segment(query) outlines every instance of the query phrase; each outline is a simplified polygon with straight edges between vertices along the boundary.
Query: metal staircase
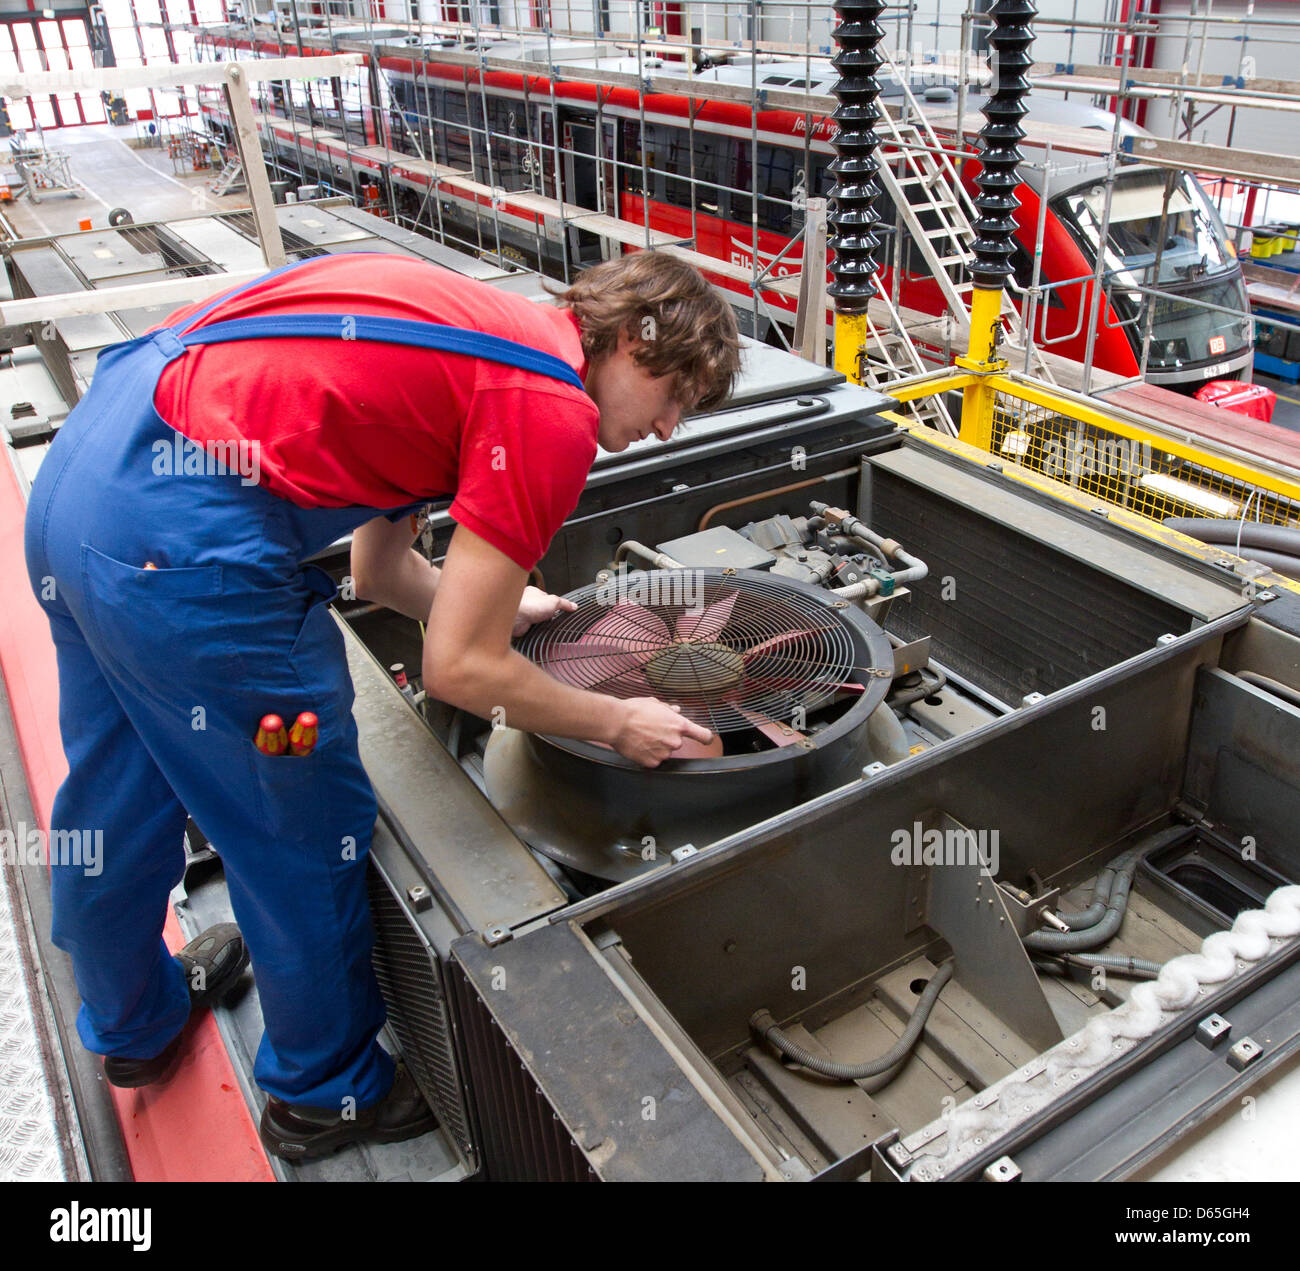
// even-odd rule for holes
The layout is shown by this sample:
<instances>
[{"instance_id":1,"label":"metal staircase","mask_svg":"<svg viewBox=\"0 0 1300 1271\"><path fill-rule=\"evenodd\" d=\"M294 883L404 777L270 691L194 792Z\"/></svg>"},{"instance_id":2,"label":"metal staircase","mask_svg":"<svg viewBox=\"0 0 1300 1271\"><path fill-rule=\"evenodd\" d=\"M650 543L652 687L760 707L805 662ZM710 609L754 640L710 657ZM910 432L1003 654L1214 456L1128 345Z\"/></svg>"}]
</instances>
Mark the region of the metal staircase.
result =
<instances>
[{"instance_id":1,"label":"metal staircase","mask_svg":"<svg viewBox=\"0 0 1300 1271\"><path fill-rule=\"evenodd\" d=\"M879 304L887 310L889 318L888 328L870 313L866 314L869 343L862 351L861 366L863 383L887 395L890 385L901 379L928 373L933 369L925 365L892 302L882 292L873 301L873 306ZM958 428L940 395L932 395L898 406L898 412L949 435L957 436Z\"/></svg>"},{"instance_id":2,"label":"metal staircase","mask_svg":"<svg viewBox=\"0 0 1300 1271\"><path fill-rule=\"evenodd\" d=\"M242 163L237 155L227 160L218 177L210 184L209 188L212 193L219 196L234 192L245 187Z\"/></svg>"},{"instance_id":3,"label":"metal staircase","mask_svg":"<svg viewBox=\"0 0 1300 1271\"><path fill-rule=\"evenodd\" d=\"M963 336L969 331L969 297L974 285L969 276L976 211L954 165L911 88L909 78L887 57L885 63L901 85L906 106L903 122L885 110L879 126L887 148L892 150L880 167L878 177L900 213L906 229L944 295L949 310ZM1007 331L1005 342L1009 354L1017 354L1023 367L1026 342L1023 322L1008 293L1003 292L1002 311ZM1032 349L1029 364L1030 372L1052 383L1056 382L1039 350Z\"/></svg>"}]
</instances>

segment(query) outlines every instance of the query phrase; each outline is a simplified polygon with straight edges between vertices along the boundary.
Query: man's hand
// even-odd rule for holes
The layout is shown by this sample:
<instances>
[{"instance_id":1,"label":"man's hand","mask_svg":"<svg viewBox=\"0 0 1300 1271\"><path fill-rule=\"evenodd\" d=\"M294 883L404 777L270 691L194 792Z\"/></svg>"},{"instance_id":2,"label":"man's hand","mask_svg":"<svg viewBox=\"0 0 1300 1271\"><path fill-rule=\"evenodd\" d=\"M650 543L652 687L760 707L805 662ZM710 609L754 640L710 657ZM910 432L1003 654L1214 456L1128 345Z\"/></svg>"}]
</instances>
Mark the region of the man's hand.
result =
<instances>
[{"instance_id":1,"label":"man's hand","mask_svg":"<svg viewBox=\"0 0 1300 1271\"><path fill-rule=\"evenodd\" d=\"M512 638L517 638L525 634L533 624L548 620L563 612L571 612L577 609L575 602L559 596L546 593L531 585L524 589L512 630Z\"/></svg>"},{"instance_id":2,"label":"man's hand","mask_svg":"<svg viewBox=\"0 0 1300 1271\"><path fill-rule=\"evenodd\" d=\"M680 748L688 738L703 744L710 742L714 736L709 730L691 721L681 714L678 707L664 703L654 698L639 698L618 702L622 716L612 743L614 749L625 757L648 768L656 767Z\"/></svg>"},{"instance_id":3,"label":"man's hand","mask_svg":"<svg viewBox=\"0 0 1300 1271\"><path fill-rule=\"evenodd\" d=\"M652 768L673 754L688 738L707 744L713 734L685 718L676 709L652 698L625 701L561 683L510 646L510 630L521 608L526 570L463 526L458 526L450 543L427 626L423 663L424 687L430 695L486 719L500 716L507 727L603 743L636 762Z\"/></svg>"}]
</instances>

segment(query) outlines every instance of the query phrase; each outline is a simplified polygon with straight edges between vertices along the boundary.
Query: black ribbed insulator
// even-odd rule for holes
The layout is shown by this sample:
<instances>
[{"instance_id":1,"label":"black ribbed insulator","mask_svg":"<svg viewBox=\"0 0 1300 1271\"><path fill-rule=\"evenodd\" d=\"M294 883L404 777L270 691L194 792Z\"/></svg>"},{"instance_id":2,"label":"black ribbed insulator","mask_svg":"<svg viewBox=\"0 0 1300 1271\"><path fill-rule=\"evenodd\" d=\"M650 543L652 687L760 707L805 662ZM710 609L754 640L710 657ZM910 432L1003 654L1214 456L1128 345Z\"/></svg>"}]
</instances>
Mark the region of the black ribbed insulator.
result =
<instances>
[{"instance_id":1,"label":"black ribbed insulator","mask_svg":"<svg viewBox=\"0 0 1300 1271\"><path fill-rule=\"evenodd\" d=\"M993 48L994 91L982 109L986 119L980 135L982 169L976 180L980 191L974 202L980 214L974 225L976 239L972 245L975 261L972 271L976 287L999 290L1013 271L1010 263L1016 226L1013 214L1020 204L1014 193L1019 183L1017 168L1022 156L1017 145L1026 135L1019 123L1027 112L1024 100L1030 89L1027 72L1032 63L1029 50L1034 37L1031 22L1038 12L1031 0L995 0L989 14L996 24L988 39Z\"/></svg>"},{"instance_id":2,"label":"black ribbed insulator","mask_svg":"<svg viewBox=\"0 0 1300 1271\"><path fill-rule=\"evenodd\" d=\"M874 201L882 190L875 178L879 168L874 156L879 142L875 127L881 116L877 101L881 87L875 76L884 60L878 50L885 33L877 20L885 7L883 0L843 0L833 6L839 23L832 34L839 47L831 62L840 74L832 89L838 103L832 117L838 128L831 141L837 155L828 169L836 180L828 195L830 201L828 246L834 250L828 291L840 313L864 314L877 290L873 278L878 267L875 255L880 240L873 231L876 224Z\"/></svg>"}]
</instances>

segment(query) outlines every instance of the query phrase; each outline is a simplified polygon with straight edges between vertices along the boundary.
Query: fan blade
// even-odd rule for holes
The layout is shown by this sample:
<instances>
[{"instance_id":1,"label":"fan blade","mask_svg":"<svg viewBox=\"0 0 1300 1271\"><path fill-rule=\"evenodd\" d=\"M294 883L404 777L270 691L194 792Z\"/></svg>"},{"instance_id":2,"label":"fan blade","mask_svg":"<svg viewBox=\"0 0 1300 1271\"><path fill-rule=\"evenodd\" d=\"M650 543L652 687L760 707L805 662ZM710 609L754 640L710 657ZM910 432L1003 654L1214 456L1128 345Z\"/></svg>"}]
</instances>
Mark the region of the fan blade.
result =
<instances>
[{"instance_id":1,"label":"fan blade","mask_svg":"<svg viewBox=\"0 0 1300 1271\"><path fill-rule=\"evenodd\" d=\"M666 624L655 612L638 605L622 603L616 605L586 631L586 638L596 637L600 642L617 645L622 652L654 651L671 642L672 636Z\"/></svg>"},{"instance_id":2,"label":"fan blade","mask_svg":"<svg viewBox=\"0 0 1300 1271\"><path fill-rule=\"evenodd\" d=\"M663 701L662 694L653 687L640 668L651 653L638 654L623 654L591 664L583 672L585 678L581 681L564 679L579 688L596 689L609 695L627 699L638 697L656 697ZM571 668L582 664L569 663Z\"/></svg>"},{"instance_id":3,"label":"fan blade","mask_svg":"<svg viewBox=\"0 0 1300 1271\"><path fill-rule=\"evenodd\" d=\"M756 657L773 652L782 646L806 637L812 638L818 633L808 630L791 630L769 638L750 648L742 651L742 658L745 663Z\"/></svg>"},{"instance_id":4,"label":"fan blade","mask_svg":"<svg viewBox=\"0 0 1300 1271\"><path fill-rule=\"evenodd\" d=\"M724 753L724 747L721 736L715 732L708 743L701 743L689 738L683 740L682 745L671 754L670 758L675 760L717 758L722 757Z\"/></svg>"},{"instance_id":5,"label":"fan blade","mask_svg":"<svg viewBox=\"0 0 1300 1271\"><path fill-rule=\"evenodd\" d=\"M791 726L771 719L760 712L737 706L736 710L778 747L790 746L806 739L805 735Z\"/></svg>"},{"instance_id":6,"label":"fan blade","mask_svg":"<svg viewBox=\"0 0 1300 1271\"><path fill-rule=\"evenodd\" d=\"M635 657L639 666L659 651L653 648L628 650L618 641L583 638L575 641L560 641L546 645L540 650L540 655L546 665L571 661L581 661L604 657Z\"/></svg>"},{"instance_id":7,"label":"fan blade","mask_svg":"<svg viewBox=\"0 0 1300 1271\"><path fill-rule=\"evenodd\" d=\"M684 613L678 617L675 626L675 635L680 640L714 641L720 635L730 618L738 593L733 590L728 596L709 605L701 614L695 615Z\"/></svg>"},{"instance_id":8,"label":"fan blade","mask_svg":"<svg viewBox=\"0 0 1300 1271\"><path fill-rule=\"evenodd\" d=\"M574 642L559 642L547 648L542 664L556 678L577 688L590 689L613 678L639 669L654 653L654 649L628 651L613 642L583 640Z\"/></svg>"},{"instance_id":9,"label":"fan blade","mask_svg":"<svg viewBox=\"0 0 1300 1271\"><path fill-rule=\"evenodd\" d=\"M638 697L653 697L663 700L662 696L649 681L639 667L624 673L618 686L619 690L628 689L633 690L621 695L627 698Z\"/></svg>"}]
</instances>

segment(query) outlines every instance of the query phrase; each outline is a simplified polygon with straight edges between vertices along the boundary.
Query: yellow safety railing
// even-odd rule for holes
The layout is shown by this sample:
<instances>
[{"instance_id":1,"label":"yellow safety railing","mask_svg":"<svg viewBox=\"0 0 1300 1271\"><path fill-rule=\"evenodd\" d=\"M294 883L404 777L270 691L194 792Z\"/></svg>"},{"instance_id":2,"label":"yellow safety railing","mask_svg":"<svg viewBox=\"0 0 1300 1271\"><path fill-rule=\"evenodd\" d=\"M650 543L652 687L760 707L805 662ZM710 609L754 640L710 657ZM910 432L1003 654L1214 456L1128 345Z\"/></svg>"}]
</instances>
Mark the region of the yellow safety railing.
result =
<instances>
[{"instance_id":1,"label":"yellow safety railing","mask_svg":"<svg viewBox=\"0 0 1300 1271\"><path fill-rule=\"evenodd\" d=\"M1149 537L1172 541L1208 560L1230 554L1224 547L1207 546L1160 526L1169 516L1242 519L1273 525L1300 527L1300 476L1218 443L1162 429L1156 422L1088 397L1002 370L978 371L979 358L959 358L957 367L899 381L883 390L904 404L937 394L961 391L963 402L960 438L945 437L899 414L896 419L917 437L1082 507L1114 509L1111 518ZM1267 585L1300 592L1300 583L1269 574Z\"/></svg>"},{"instance_id":2,"label":"yellow safety railing","mask_svg":"<svg viewBox=\"0 0 1300 1271\"><path fill-rule=\"evenodd\" d=\"M1005 461L1022 466L1108 502L1160 521L1172 516L1243 519L1284 526L1300 526L1300 477L1230 447L1161 429L1155 421L1027 377L1001 372L978 374L958 370L902 381L886 391L903 402L957 389L964 391L960 439ZM966 412L973 397L978 401L974 410Z\"/></svg>"},{"instance_id":3,"label":"yellow safety railing","mask_svg":"<svg viewBox=\"0 0 1300 1271\"><path fill-rule=\"evenodd\" d=\"M976 286L972 292L968 354L955 358L955 366L891 383L883 390L905 405L948 392L962 392L959 439L942 436L905 411L891 416L915 435L1031 481L1045 491L1078 504L1115 508L1115 518L1155 539L1178 540L1185 551L1195 543L1198 555L1220 558L1228 553L1161 527L1167 518L1237 519L1284 527L1300 527L1300 475L1220 443L1164 429L1155 421L1086 396L1010 372L998 349L1001 321L1001 292ZM866 342L864 318L836 313L834 367L859 383ZM1300 584L1269 574L1269 582L1300 593Z\"/></svg>"}]
</instances>

